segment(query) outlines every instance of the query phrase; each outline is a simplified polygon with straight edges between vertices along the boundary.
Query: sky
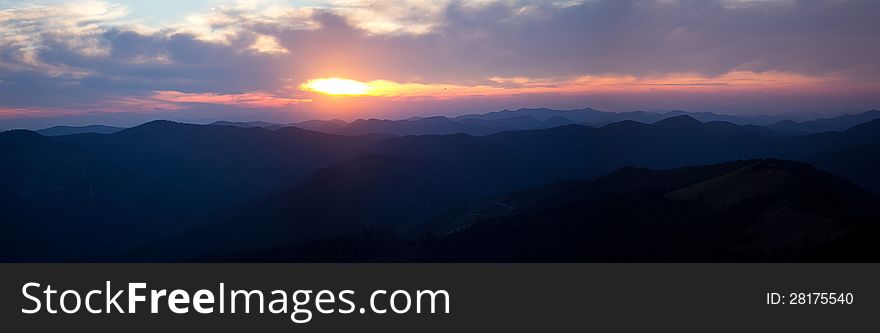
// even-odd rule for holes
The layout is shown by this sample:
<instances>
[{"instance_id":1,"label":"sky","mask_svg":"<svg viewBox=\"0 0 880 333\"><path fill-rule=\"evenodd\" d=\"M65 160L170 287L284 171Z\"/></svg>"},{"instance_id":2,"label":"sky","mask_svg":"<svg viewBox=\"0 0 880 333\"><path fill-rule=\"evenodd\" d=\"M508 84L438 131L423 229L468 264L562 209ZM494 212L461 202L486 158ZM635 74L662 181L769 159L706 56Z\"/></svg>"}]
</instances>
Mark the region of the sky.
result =
<instances>
[{"instance_id":1,"label":"sky","mask_svg":"<svg viewBox=\"0 0 880 333\"><path fill-rule=\"evenodd\" d=\"M679 109L734 114L790 114L793 118L858 112L880 107L880 0L556 0L538 1L458 0L413 1L344 0L170 1L16 1L0 0L0 129L96 124L129 126L158 118L195 122L257 120L291 122L310 119L403 118L414 116L451 115L527 107L574 108L590 107L610 111Z\"/></svg>"}]
</instances>

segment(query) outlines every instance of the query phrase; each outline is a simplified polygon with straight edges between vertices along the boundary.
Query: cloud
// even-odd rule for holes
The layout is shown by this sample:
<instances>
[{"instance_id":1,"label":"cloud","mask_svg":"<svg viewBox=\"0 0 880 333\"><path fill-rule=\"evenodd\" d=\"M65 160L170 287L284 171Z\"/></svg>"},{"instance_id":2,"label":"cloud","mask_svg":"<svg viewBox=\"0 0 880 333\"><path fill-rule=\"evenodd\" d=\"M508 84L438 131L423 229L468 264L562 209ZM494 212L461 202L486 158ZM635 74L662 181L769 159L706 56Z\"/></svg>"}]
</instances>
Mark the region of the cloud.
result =
<instances>
[{"instance_id":1,"label":"cloud","mask_svg":"<svg viewBox=\"0 0 880 333\"><path fill-rule=\"evenodd\" d=\"M257 92L234 94L198 93L187 93L176 91L158 91L150 97L152 100L176 103L214 104L240 107L245 108L281 108L294 106L299 104L312 102L308 99L301 99L278 97L267 93Z\"/></svg>"},{"instance_id":2,"label":"cloud","mask_svg":"<svg viewBox=\"0 0 880 333\"><path fill-rule=\"evenodd\" d=\"M83 1L36 5L20 2L0 11L0 106L7 110L51 111L100 106L105 110L121 101L151 101L166 109L194 103L225 107L218 117L231 112L229 108L251 109L263 105L278 105L295 110L320 108L321 103L301 103L314 97L311 92L300 89L302 83L315 78L341 77L373 84L377 97L396 99L433 97L439 99L546 94L644 93L648 91L751 93L762 90L819 95L845 91L876 95L880 74L880 44L875 33L880 30L880 2L865 0L652 0L516 1L476 0L412 1L330 0L309 2L308 6L293 6L285 1L270 0L255 2L226 2L204 12L191 13L176 22L151 27L132 6L101 1Z\"/></svg>"},{"instance_id":3,"label":"cloud","mask_svg":"<svg viewBox=\"0 0 880 333\"><path fill-rule=\"evenodd\" d=\"M36 70L51 76L63 76L82 77L90 74L89 70L76 68L67 64L54 64L43 61L41 54L49 44L55 44L85 56L105 56L109 54L108 45L99 37L104 25L115 21L128 14L124 7L97 1L84 1L75 4L51 5L36 5L0 10L0 48L3 52L0 65L8 70Z\"/></svg>"},{"instance_id":4,"label":"cloud","mask_svg":"<svg viewBox=\"0 0 880 333\"><path fill-rule=\"evenodd\" d=\"M284 54L289 53L289 50L281 46L276 38L272 36L261 35L256 37L253 44L249 48L259 53L268 54Z\"/></svg>"}]
</instances>

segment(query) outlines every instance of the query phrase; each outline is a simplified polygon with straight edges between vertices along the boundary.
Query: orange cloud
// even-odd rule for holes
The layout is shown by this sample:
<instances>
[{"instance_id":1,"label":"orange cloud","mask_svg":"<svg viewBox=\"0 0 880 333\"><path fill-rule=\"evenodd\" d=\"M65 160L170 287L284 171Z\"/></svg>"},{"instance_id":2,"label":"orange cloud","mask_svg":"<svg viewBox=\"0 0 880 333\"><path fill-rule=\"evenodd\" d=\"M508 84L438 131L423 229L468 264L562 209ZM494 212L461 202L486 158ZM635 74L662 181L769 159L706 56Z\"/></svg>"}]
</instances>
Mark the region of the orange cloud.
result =
<instances>
[{"instance_id":1,"label":"orange cloud","mask_svg":"<svg viewBox=\"0 0 880 333\"><path fill-rule=\"evenodd\" d=\"M152 95L144 97L134 96L119 97L87 103L64 106L32 107L13 108L7 107L0 107L0 118L35 117L49 117L80 114L84 112L99 113L117 113L124 112L135 113L157 111L173 111L186 109L185 105L190 103L220 105L242 108L263 109L284 108L311 102L309 99L301 99L278 97L266 92L253 92L234 94L204 93L188 93L176 91L155 91Z\"/></svg>"},{"instance_id":2,"label":"orange cloud","mask_svg":"<svg viewBox=\"0 0 880 333\"><path fill-rule=\"evenodd\" d=\"M7 118L19 118L69 116L81 115L85 112L90 113L101 113L105 114L118 113L132 113L154 111L171 111L184 109L183 106L172 103L139 97L120 97L85 103L76 103L71 105L59 106L33 107L7 108L0 107L0 119Z\"/></svg>"},{"instance_id":3,"label":"orange cloud","mask_svg":"<svg viewBox=\"0 0 880 333\"><path fill-rule=\"evenodd\" d=\"M0 118L30 117L39 116L43 114L40 109L32 108L4 108L0 107Z\"/></svg>"},{"instance_id":4,"label":"orange cloud","mask_svg":"<svg viewBox=\"0 0 880 333\"><path fill-rule=\"evenodd\" d=\"M300 99L280 97L264 92L253 92L234 94L204 93L188 93L177 91L156 91L150 98L154 100L173 103L188 103L211 104L232 106L246 108L279 108L288 107L311 102L309 99Z\"/></svg>"}]
</instances>

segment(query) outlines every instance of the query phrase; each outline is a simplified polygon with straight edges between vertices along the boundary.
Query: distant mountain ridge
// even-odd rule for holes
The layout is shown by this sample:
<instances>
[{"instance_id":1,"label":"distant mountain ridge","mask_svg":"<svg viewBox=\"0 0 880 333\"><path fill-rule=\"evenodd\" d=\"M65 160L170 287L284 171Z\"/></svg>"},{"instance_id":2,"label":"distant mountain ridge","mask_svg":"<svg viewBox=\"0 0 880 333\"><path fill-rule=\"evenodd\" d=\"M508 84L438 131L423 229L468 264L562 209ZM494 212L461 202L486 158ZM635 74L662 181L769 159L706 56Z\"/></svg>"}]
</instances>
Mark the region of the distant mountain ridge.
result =
<instances>
[{"instance_id":1,"label":"distant mountain ridge","mask_svg":"<svg viewBox=\"0 0 880 333\"><path fill-rule=\"evenodd\" d=\"M652 123L669 118L686 115L703 122L722 121L740 125L754 125L763 126L775 131L779 135L788 136L810 134L829 131L842 131L862 123L875 119L880 119L880 110L871 110L866 112L804 121L794 121L783 115L728 115L709 112L690 112L678 110L666 111L643 111L611 112L601 111L589 108L566 110L557 110L545 108L523 108L515 110L504 110L479 114L470 114L452 117L439 116L427 117L414 117L400 120L378 119L358 119L351 122L337 119L329 120L312 120L288 124L259 121L216 121L210 125L241 127L245 128L258 127L273 130L292 126L325 133L343 135L381 134L398 135L440 135L462 133L479 136L508 131L540 129L551 128L571 124L578 124L597 127L616 122L633 121L644 123ZM89 133L112 134L124 128L99 125L77 127L73 126L58 126L37 131L43 135L54 136Z\"/></svg>"},{"instance_id":2,"label":"distant mountain ridge","mask_svg":"<svg viewBox=\"0 0 880 333\"><path fill-rule=\"evenodd\" d=\"M849 129L857 125L871 121L876 119L880 119L880 111L876 110L871 110L866 112L857 114L848 114L830 118L820 118L808 121L800 122L789 120L785 120L766 126L769 128L791 134L806 134L830 131L841 131Z\"/></svg>"},{"instance_id":3,"label":"distant mountain ridge","mask_svg":"<svg viewBox=\"0 0 880 333\"><path fill-rule=\"evenodd\" d=\"M274 123L260 121L240 122L221 121L217 121L210 124L210 125L223 126L229 126L245 128L264 128L272 130L278 129L286 126L286 125Z\"/></svg>"},{"instance_id":4,"label":"distant mountain ridge","mask_svg":"<svg viewBox=\"0 0 880 333\"><path fill-rule=\"evenodd\" d=\"M125 128L100 125L89 125L87 126L56 126L36 131L42 135L49 136L57 136L79 134L89 133L104 134L111 134L122 130Z\"/></svg>"},{"instance_id":5,"label":"distant mountain ridge","mask_svg":"<svg viewBox=\"0 0 880 333\"><path fill-rule=\"evenodd\" d=\"M542 120L547 120L554 117L564 118L576 123L594 126L601 126L609 123L629 120L647 123L652 123L668 118L685 115L690 116L703 122L716 121L726 121L738 124L764 125L785 119L787 117L780 115L775 116L759 115L754 116L744 115L739 116L718 114L710 112L690 112L678 110L664 111L635 111L615 112L601 111L589 108L566 110L557 110L545 108L525 108L514 110L505 110L481 114L475 114L459 116L453 119L503 119L518 116L527 116Z\"/></svg>"},{"instance_id":6,"label":"distant mountain ridge","mask_svg":"<svg viewBox=\"0 0 880 333\"><path fill-rule=\"evenodd\" d=\"M846 115L830 118L819 118L811 121L799 122L790 119L785 115L725 115L708 112L660 111L605 112L590 108L567 110L557 110L545 108L524 108L515 110L505 110L480 114L472 114L453 117L436 116L432 117L414 117L402 120L372 119L359 119L348 123L340 120L328 121L314 120L290 125L334 134L355 135L359 134L382 133L397 135L437 135L461 133L479 136L493 134L506 131L543 129L572 124L578 124L596 127L623 121L634 121L644 123L652 123L679 116L689 116L702 122L724 121L739 125L751 125L764 126L776 131L780 135L799 135L817 133L827 131L842 131L864 122L880 118L880 111L873 110L853 115Z\"/></svg>"}]
</instances>

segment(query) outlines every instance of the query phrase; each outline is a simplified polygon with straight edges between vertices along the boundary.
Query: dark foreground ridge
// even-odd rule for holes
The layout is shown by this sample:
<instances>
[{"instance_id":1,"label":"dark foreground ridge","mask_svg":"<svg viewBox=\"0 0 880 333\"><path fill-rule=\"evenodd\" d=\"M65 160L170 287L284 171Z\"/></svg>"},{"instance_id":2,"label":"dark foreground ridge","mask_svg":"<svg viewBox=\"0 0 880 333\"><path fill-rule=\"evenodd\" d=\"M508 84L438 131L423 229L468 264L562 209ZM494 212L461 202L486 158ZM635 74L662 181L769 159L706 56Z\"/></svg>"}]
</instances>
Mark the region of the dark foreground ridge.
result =
<instances>
[{"instance_id":1,"label":"dark foreground ridge","mask_svg":"<svg viewBox=\"0 0 880 333\"><path fill-rule=\"evenodd\" d=\"M880 234L880 199L862 188L804 163L778 160L751 160L705 166L656 171L638 168L625 168L594 181L569 181L492 199L459 212L457 218L467 223L444 234L431 234L415 241L402 240L389 230L373 230L310 244L210 258L215 260L252 261L488 261L542 262L669 261L869 261L878 259L880 247L875 241Z\"/></svg>"}]
</instances>

